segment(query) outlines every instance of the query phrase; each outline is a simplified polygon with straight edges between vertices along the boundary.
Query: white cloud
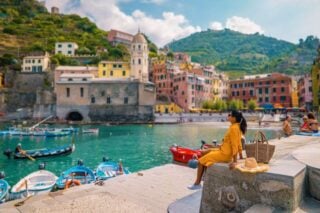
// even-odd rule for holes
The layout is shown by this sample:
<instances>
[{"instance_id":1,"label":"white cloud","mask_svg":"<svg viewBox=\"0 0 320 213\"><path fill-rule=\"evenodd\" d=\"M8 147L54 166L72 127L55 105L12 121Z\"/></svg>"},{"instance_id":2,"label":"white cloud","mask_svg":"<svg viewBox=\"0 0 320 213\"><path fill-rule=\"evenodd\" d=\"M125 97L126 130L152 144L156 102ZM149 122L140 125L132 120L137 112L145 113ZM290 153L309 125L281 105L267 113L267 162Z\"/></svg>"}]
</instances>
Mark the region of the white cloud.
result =
<instances>
[{"instance_id":1,"label":"white cloud","mask_svg":"<svg viewBox=\"0 0 320 213\"><path fill-rule=\"evenodd\" d=\"M142 11L136 10L131 14L126 14L119 8L117 4L120 0L93 0L89 1L81 0L46 0L46 4L47 8L51 8L53 6L58 6L61 12L68 14L72 14L73 13L82 16L90 17L99 27L106 30L115 29L135 34L140 26L141 31L151 38L157 45L162 46L170 42L174 39L179 39L187 36L195 32L201 31L200 26L192 26L184 16L170 12L163 12L161 18L156 18L148 15Z\"/></svg>"},{"instance_id":2,"label":"white cloud","mask_svg":"<svg viewBox=\"0 0 320 213\"><path fill-rule=\"evenodd\" d=\"M215 21L210 24L210 28L214 30L220 30L224 29L223 24L220 22Z\"/></svg>"},{"instance_id":3,"label":"white cloud","mask_svg":"<svg viewBox=\"0 0 320 213\"><path fill-rule=\"evenodd\" d=\"M260 33L264 33L264 32L261 27L252 21L248 18L238 17L239 16L234 16L226 20L226 28L246 34L253 34L257 32Z\"/></svg>"},{"instance_id":4,"label":"white cloud","mask_svg":"<svg viewBox=\"0 0 320 213\"><path fill-rule=\"evenodd\" d=\"M220 22L215 21L210 23L210 29L217 30L221 30L225 28L235 31L237 31L246 34L253 34L257 32L262 34L264 32L261 26L252 21L248 18L247 18L235 16L232 17L227 19L225 26Z\"/></svg>"}]
</instances>

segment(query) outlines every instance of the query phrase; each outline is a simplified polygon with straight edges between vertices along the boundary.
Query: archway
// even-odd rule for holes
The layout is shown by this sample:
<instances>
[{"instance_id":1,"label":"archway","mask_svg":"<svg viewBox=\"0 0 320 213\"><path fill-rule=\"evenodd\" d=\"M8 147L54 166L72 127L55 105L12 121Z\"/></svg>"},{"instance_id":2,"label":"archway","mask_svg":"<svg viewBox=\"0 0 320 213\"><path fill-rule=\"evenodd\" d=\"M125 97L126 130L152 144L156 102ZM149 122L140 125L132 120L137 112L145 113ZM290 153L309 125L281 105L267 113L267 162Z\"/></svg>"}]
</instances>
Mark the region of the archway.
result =
<instances>
[{"instance_id":1,"label":"archway","mask_svg":"<svg viewBox=\"0 0 320 213\"><path fill-rule=\"evenodd\" d=\"M67 116L66 120L75 121L82 121L83 119L83 117L81 113L73 111L74 112L70 112Z\"/></svg>"}]
</instances>

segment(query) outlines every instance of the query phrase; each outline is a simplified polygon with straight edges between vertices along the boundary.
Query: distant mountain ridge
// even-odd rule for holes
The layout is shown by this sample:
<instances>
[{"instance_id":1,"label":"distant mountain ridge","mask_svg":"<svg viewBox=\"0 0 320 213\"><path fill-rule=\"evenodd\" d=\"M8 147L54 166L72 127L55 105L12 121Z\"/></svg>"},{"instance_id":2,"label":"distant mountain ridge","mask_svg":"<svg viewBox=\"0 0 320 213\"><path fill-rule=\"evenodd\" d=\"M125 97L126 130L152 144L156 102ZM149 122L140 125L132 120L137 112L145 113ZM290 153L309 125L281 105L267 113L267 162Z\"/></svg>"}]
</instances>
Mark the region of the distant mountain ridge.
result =
<instances>
[{"instance_id":1,"label":"distant mountain ridge","mask_svg":"<svg viewBox=\"0 0 320 213\"><path fill-rule=\"evenodd\" d=\"M320 43L318 38L309 35L305 40L300 39L299 44L297 45L289 42L258 34L259 33L248 35L226 29L219 31L209 30L195 33L185 38L169 43L168 46L173 52L185 52L191 55L193 61L206 64L214 64L219 70L240 73L258 73L275 71L290 74L300 74L309 72L313 61L317 54L316 50Z\"/></svg>"}]
</instances>

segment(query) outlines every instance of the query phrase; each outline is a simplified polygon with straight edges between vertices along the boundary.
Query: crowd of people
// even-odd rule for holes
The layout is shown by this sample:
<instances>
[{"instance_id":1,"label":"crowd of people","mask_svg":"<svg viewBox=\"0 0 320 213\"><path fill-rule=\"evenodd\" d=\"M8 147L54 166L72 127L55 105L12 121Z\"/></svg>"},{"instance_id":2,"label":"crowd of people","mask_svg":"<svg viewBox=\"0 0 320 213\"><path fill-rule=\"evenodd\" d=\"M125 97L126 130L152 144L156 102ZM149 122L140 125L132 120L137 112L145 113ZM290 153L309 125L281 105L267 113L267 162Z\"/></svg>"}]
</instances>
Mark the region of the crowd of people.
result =
<instances>
[{"instance_id":1,"label":"crowd of people","mask_svg":"<svg viewBox=\"0 0 320 213\"><path fill-rule=\"evenodd\" d=\"M303 122L299 129L300 132L311 133L318 133L319 131L319 124L313 113L309 112L308 114L303 116ZM284 121L283 126L283 131L285 136L287 137L293 134L293 132L291 124L291 119L292 119L290 115L287 115Z\"/></svg>"}]
</instances>

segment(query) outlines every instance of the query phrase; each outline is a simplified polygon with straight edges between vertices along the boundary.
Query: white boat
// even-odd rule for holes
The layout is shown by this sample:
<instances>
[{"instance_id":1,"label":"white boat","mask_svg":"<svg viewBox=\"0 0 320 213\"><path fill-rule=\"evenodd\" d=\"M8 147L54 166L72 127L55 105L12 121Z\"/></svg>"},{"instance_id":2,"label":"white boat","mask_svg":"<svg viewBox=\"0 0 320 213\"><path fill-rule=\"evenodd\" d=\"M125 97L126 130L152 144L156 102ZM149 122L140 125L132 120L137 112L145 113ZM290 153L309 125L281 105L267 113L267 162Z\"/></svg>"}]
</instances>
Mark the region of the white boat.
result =
<instances>
[{"instance_id":1,"label":"white boat","mask_svg":"<svg viewBox=\"0 0 320 213\"><path fill-rule=\"evenodd\" d=\"M12 187L11 192L11 194L15 200L16 199L27 197L31 194L33 195L49 193L55 184L58 177L56 176L52 173L48 171L44 170L41 170L34 172L21 179L17 184Z\"/></svg>"},{"instance_id":2,"label":"white boat","mask_svg":"<svg viewBox=\"0 0 320 213\"><path fill-rule=\"evenodd\" d=\"M90 129L83 129L82 132L84 134L99 134L99 129L97 128L92 128Z\"/></svg>"}]
</instances>

